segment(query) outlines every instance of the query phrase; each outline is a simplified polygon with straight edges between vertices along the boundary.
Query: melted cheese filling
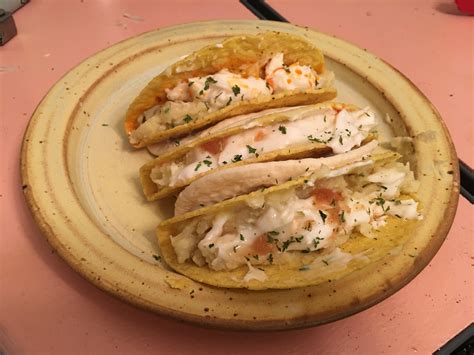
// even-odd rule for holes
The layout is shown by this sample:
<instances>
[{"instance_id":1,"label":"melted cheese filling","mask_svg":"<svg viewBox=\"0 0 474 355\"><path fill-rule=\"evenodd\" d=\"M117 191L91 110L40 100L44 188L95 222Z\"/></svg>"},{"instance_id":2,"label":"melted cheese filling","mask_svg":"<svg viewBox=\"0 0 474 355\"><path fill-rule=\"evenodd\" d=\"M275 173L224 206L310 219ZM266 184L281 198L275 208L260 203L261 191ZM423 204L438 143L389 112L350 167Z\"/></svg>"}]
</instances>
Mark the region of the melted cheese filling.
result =
<instances>
[{"instance_id":1,"label":"melted cheese filling","mask_svg":"<svg viewBox=\"0 0 474 355\"><path fill-rule=\"evenodd\" d=\"M166 90L168 100L165 104L156 106L144 112L138 121L140 125L130 136L130 143L135 143L157 130L163 130L187 123L207 113L212 112L237 102L250 100L262 96L288 91L305 91L330 86L334 76L332 72L326 72L320 75L309 66L300 65L296 63L286 67L283 62L283 53L277 53L268 63L265 68L265 78L247 77L232 73L225 69L209 76L191 78L181 82L171 89Z\"/></svg>"},{"instance_id":2,"label":"melted cheese filling","mask_svg":"<svg viewBox=\"0 0 474 355\"><path fill-rule=\"evenodd\" d=\"M191 150L182 161L171 162L155 167L151 172L150 178L159 186L175 186L205 172L236 162L259 157L260 155L294 146L310 143L321 143L331 148L334 153L344 153L359 145L367 136L376 123L374 113L367 109L351 112L344 110L338 112L331 109L325 109L298 117L290 121L281 122L263 127L252 127L234 135L205 143Z\"/></svg>"},{"instance_id":3,"label":"melted cheese filling","mask_svg":"<svg viewBox=\"0 0 474 355\"><path fill-rule=\"evenodd\" d=\"M369 175L363 177L357 176L357 182L347 185L354 176L340 176L314 182L314 187L306 186L302 188L273 193L252 201L248 201L247 207L219 213L210 219L188 225L188 229L172 238L172 244L177 253L179 263L191 259L198 265L206 265L215 270L231 270L242 265L265 265L277 263L285 253L292 252L310 253L325 248L332 249L346 239L351 232L357 230L364 234L385 225L388 216L403 219L422 219L417 210L418 203L412 199L398 199L401 193L409 193L416 189L413 173L409 170L409 166L398 163L391 163L384 167L375 167ZM397 179L392 178L392 171L403 178ZM260 279L264 276L257 272Z\"/></svg>"}]
</instances>

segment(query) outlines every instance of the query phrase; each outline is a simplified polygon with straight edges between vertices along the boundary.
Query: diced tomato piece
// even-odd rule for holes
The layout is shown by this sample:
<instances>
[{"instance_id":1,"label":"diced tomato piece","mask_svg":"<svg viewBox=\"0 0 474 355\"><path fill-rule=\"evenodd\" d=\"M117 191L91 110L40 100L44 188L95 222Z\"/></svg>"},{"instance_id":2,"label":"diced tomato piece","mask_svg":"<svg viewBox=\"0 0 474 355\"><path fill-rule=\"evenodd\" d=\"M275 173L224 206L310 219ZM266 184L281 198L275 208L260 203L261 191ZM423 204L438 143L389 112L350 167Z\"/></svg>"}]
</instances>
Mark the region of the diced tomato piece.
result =
<instances>
[{"instance_id":1,"label":"diced tomato piece","mask_svg":"<svg viewBox=\"0 0 474 355\"><path fill-rule=\"evenodd\" d=\"M217 154L223 151L227 141L227 138L220 138L215 140L214 140L201 144L201 148L211 154Z\"/></svg>"},{"instance_id":2,"label":"diced tomato piece","mask_svg":"<svg viewBox=\"0 0 474 355\"><path fill-rule=\"evenodd\" d=\"M319 204L332 205L333 201L337 202L342 200L342 196L341 193L330 189L324 188L315 188L317 189L313 190L312 194L316 202Z\"/></svg>"},{"instance_id":3,"label":"diced tomato piece","mask_svg":"<svg viewBox=\"0 0 474 355\"><path fill-rule=\"evenodd\" d=\"M265 80L267 81L267 82L270 87L274 88L274 83L272 78L269 78Z\"/></svg>"},{"instance_id":4,"label":"diced tomato piece","mask_svg":"<svg viewBox=\"0 0 474 355\"><path fill-rule=\"evenodd\" d=\"M327 212L328 216L327 221L330 223L337 223L340 221L339 212L340 214L340 209L338 208L333 208L325 210Z\"/></svg>"},{"instance_id":5,"label":"diced tomato piece","mask_svg":"<svg viewBox=\"0 0 474 355\"><path fill-rule=\"evenodd\" d=\"M260 141L264 139L267 135L264 131L261 130L259 131L255 134L254 140L256 141Z\"/></svg>"},{"instance_id":6,"label":"diced tomato piece","mask_svg":"<svg viewBox=\"0 0 474 355\"><path fill-rule=\"evenodd\" d=\"M251 247L252 252L257 254L260 255L264 255L274 251L275 247L274 244L269 243L266 234L262 234L255 240Z\"/></svg>"}]
</instances>

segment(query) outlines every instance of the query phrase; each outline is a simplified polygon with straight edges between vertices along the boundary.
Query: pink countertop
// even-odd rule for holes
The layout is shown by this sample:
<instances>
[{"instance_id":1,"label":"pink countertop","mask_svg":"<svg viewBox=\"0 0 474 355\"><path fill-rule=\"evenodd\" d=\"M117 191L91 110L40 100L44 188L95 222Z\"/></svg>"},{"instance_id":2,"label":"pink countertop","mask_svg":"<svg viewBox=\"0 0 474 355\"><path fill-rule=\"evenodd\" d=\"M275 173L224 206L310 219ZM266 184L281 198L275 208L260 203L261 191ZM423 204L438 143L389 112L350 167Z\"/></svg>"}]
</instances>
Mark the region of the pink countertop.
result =
<instances>
[{"instance_id":1,"label":"pink countertop","mask_svg":"<svg viewBox=\"0 0 474 355\"><path fill-rule=\"evenodd\" d=\"M228 18L253 19L253 15L236 1L205 1L98 0L52 1L32 1L14 15L20 34L0 50L0 149L0 351L9 354L158 354L254 353L329 354L430 354L473 320L474 257L472 205L461 197L455 222L442 248L427 268L408 285L389 299L355 316L320 327L287 332L256 333L209 330L163 318L129 306L97 289L71 270L50 248L33 222L22 196L18 164L23 132L34 109L49 88L68 70L93 53L126 38L152 29L191 21ZM442 114L451 133L459 155L470 165L474 165L472 146L474 106L472 99L474 92L474 19L455 15L450 3L424 0L396 1L363 1L339 0L313 5L308 1L271 0L271 4L289 20L351 41L387 60L407 75L429 98ZM141 22L132 16L141 16Z\"/></svg>"}]
</instances>

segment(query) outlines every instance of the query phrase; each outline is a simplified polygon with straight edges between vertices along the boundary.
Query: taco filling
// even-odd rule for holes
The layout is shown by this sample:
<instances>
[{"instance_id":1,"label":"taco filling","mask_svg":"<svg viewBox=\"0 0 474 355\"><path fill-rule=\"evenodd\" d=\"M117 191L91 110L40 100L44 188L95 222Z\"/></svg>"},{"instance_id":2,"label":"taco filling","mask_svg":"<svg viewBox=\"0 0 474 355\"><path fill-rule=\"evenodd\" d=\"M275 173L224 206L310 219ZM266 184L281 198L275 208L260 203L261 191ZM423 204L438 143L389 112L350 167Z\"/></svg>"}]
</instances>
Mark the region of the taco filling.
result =
<instances>
[{"instance_id":1,"label":"taco filling","mask_svg":"<svg viewBox=\"0 0 474 355\"><path fill-rule=\"evenodd\" d=\"M373 231L383 228L392 219L408 220L422 218L417 209L418 203L407 195L417 190L417 183L408 165L397 162L391 162L381 166L360 167L345 176L335 176L338 172L332 172L331 177L320 180L305 180L305 184L267 194L256 194L244 204L209 215L204 215L189 221L183 229L171 237L171 244L177 256L178 263L191 262L201 267L206 266L213 270L229 271L247 265L249 269L246 279L256 278L260 281L265 280L265 274L262 270L255 272L259 265L263 266L283 264L290 258L300 254L318 253L322 250L333 250L348 240L350 233L357 231L370 238ZM326 260L313 259L322 262Z\"/></svg>"},{"instance_id":2,"label":"taco filling","mask_svg":"<svg viewBox=\"0 0 474 355\"><path fill-rule=\"evenodd\" d=\"M236 74L224 68L212 75L193 77L183 80L172 88L165 90L167 101L163 104L154 106L143 113L137 120L139 127L132 132L129 138L132 144L138 143L145 137L158 130L164 130L188 123L209 113L213 112L237 102L251 100L263 96L267 96L284 92L303 92L330 86L334 76L332 72L319 73L310 66L296 63L285 65L283 53L276 53L256 76Z\"/></svg>"},{"instance_id":3,"label":"taco filling","mask_svg":"<svg viewBox=\"0 0 474 355\"><path fill-rule=\"evenodd\" d=\"M186 182L196 176L222 166L260 157L267 153L273 152L291 147L314 143L328 147L336 154L348 152L355 147L360 146L363 140L367 138L370 131L376 124L374 113L367 108L362 110L350 111L344 109L324 108L291 120L277 123L266 126L257 126L232 135L205 142L189 151L186 155L177 160L164 163L153 168L150 173L151 180L158 186L176 186Z\"/></svg>"}]
</instances>

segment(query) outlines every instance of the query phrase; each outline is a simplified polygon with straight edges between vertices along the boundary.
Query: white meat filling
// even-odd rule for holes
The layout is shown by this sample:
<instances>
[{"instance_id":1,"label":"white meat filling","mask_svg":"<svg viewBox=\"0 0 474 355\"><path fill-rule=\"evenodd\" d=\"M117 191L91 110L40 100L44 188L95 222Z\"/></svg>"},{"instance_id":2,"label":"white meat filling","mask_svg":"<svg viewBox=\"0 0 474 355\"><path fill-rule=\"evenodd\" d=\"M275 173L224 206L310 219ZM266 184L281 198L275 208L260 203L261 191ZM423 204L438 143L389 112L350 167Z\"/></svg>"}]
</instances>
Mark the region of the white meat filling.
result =
<instances>
[{"instance_id":1,"label":"white meat filling","mask_svg":"<svg viewBox=\"0 0 474 355\"><path fill-rule=\"evenodd\" d=\"M294 146L311 143L323 144L330 147L335 154L347 152L360 145L376 124L375 114L369 109L365 109L352 112L346 110L336 111L332 109L323 109L297 117L289 121L281 122L263 127L252 127L241 132L226 138L203 144L191 150L184 159L159 165L153 169L150 176L153 182L160 186L175 186L185 182L200 174L219 167L248 159L257 158L263 154Z\"/></svg>"},{"instance_id":2,"label":"white meat filling","mask_svg":"<svg viewBox=\"0 0 474 355\"><path fill-rule=\"evenodd\" d=\"M145 112L138 120L139 126L130 136L130 143L137 143L155 131L169 129L187 123L206 114L220 109L237 102L250 100L260 97L287 91L304 91L326 87L332 84L334 76L333 72L326 72L319 74L309 66L301 65L295 63L287 67L283 63L283 53L277 53L267 64L265 68L265 79L251 76L247 77L232 73L225 68L216 73L208 76L190 78L181 82L171 89L166 89L167 101L164 105L155 106Z\"/></svg>"},{"instance_id":3,"label":"white meat filling","mask_svg":"<svg viewBox=\"0 0 474 355\"><path fill-rule=\"evenodd\" d=\"M418 203L411 198L399 199L400 195L413 192L414 182L413 176L408 166L395 162L382 167L373 167L369 175L361 177L361 174L337 177L316 181L314 187L306 187L268 194L262 201L250 200L246 206L232 211L226 211L205 218L205 227L198 231L192 224L171 239L180 262L199 260L200 265L206 264L213 270L231 270L243 265L266 265L276 263L288 252L297 252L308 253L327 248L331 250L339 245L352 231L358 231L371 238L371 232L384 226L388 216L409 220L422 218L417 209ZM390 174L397 171L397 179Z\"/></svg>"}]
</instances>

